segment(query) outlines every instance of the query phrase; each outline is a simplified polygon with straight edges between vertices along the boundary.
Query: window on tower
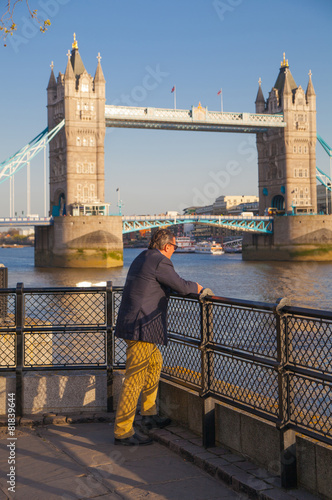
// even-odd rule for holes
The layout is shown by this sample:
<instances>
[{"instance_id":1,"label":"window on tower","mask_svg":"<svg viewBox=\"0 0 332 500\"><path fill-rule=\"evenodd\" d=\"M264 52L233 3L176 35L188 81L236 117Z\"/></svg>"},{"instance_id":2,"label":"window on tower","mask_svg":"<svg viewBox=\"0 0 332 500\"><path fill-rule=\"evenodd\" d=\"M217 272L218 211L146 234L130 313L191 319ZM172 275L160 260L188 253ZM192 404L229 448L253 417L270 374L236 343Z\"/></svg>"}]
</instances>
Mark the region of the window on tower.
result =
<instances>
[{"instance_id":1,"label":"window on tower","mask_svg":"<svg viewBox=\"0 0 332 500\"><path fill-rule=\"evenodd\" d=\"M82 83L81 86L81 91L84 92L88 92L89 90L89 85L86 83Z\"/></svg>"}]
</instances>

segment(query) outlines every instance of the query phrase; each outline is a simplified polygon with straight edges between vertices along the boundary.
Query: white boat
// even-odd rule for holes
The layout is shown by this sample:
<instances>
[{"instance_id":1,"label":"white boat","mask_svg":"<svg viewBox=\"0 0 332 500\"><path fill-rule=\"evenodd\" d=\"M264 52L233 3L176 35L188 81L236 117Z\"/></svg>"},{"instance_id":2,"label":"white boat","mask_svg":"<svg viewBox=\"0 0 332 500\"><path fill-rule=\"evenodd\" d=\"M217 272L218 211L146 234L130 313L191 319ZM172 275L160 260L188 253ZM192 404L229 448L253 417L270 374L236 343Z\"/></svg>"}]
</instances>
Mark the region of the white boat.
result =
<instances>
[{"instance_id":1,"label":"white boat","mask_svg":"<svg viewBox=\"0 0 332 500\"><path fill-rule=\"evenodd\" d=\"M222 245L219 244L214 241L210 242L204 241L196 244L195 251L195 253L207 254L220 255L224 254L224 249L223 251Z\"/></svg>"},{"instance_id":2,"label":"white boat","mask_svg":"<svg viewBox=\"0 0 332 500\"><path fill-rule=\"evenodd\" d=\"M175 253L194 253L195 251L195 240L194 240L189 237L177 237L176 240L176 244L178 247L175 251Z\"/></svg>"}]
</instances>

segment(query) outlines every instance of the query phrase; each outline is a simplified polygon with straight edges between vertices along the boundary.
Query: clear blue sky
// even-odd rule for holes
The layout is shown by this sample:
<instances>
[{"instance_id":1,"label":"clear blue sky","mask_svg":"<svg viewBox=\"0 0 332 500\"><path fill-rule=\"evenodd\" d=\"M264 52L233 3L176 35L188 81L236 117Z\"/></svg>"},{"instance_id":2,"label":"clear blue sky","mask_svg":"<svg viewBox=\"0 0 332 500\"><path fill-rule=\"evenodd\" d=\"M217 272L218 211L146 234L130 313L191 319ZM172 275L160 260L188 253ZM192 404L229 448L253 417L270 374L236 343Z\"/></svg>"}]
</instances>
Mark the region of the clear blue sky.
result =
<instances>
[{"instance_id":1,"label":"clear blue sky","mask_svg":"<svg viewBox=\"0 0 332 500\"><path fill-rule=\"evenodd\" d=\"M207 0L99 0L95 2L83 0L30 0L31 7L44 11L48 8L52 25L46 34L37 33L29 22L23 5L16 10L17 38L13 37L6 48L0 47L1 69L1 126L0 161L4 160L46 127L46 90L52 60L56 74L65 71L68 50L76 31L80 54L88 72L94 75L99 51L106 82L107 104L124 103L126 94L136 106L173 107L172 86L177 85L177 108L188 109L199 102L210 110L220 110L220 99L216 92L222 87L224 111L253 112L260 77L265 98L274 85L284 51L296 83L306 89L310 68L317 97L317 132L332 145L331 47L332 2L328 0ZM224 194L257 194L257 159L254 135L216 133L107 129L105 148L106 197L116 212L116 188L120 188L125 214L159 213L168 210L177 210L195 203L212 203L216 196ZM32 162L32 212L42 214L42 157ZM15 211L26 211L26 172L21 170L15 181ZM218 188L211 178L224 170L230 161L238 163L237 175L231 175L224 188ZM136 89L144 85L144 78L149 68L155 69L159 66L162 75L155 89L143 92ZM0 184L0 216L9 215L9 183ZM328 156L317 145L317 165L327 172L329 168Z\"/></svg>"}]
</instances>

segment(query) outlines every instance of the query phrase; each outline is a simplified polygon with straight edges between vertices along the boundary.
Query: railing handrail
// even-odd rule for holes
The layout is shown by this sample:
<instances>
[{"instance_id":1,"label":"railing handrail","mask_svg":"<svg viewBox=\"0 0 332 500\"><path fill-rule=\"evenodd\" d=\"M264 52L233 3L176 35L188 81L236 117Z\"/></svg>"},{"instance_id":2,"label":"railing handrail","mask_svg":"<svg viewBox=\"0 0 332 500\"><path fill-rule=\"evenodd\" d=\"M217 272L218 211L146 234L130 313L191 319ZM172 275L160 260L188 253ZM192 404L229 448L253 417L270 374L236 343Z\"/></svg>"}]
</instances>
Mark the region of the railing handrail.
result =
<instances>
[{"instance_id":1,"label":"railing handrail","mask_svg":"<svg viewBox=\"0 0 332 500\"><path fill-rule=\"evenodd\" d=\"M304 392L309 383L308 399L313 398L320 387L324 387L325 393L332 393L332 374L325 354L332 344L332 312L284 305L280 311L277 304L214 296L199 300L197 293L184 297L172 293L169 311L169 342L188 350L187 365L179 358L168 360L169 351L165 348L163 376L200 393L202 397L212 397L270 420L280 427L288 426L332 444L332 437L326 408L322 408L326 422L320 425L318 419L308 423L297 415L290 406L292 379L303 382ZM17 396L21 403L18 407L22 412L22 380L24 370L79 369L106 368L110 388L113 368L124 367L124 358L119 358L121 344L114 353L114 330L117 311L123 287L119 286L71 287L25 288L20 282L15 288L0 289L0 339L7 341L6 353L14 349L16 362L2 363L0 372L16 370ZM101 344L88 355L80 351L72 353L69 347L64 348L61 341L62 334L75 336L92 335ZM30 340L43 334L44 352L38 356L34 349L39 348L38 342L25 359L27 346L24 335L29 335ZM304 399L305 410L309 413L319 409L322 402L317 396L314 407ZM314 344L312 358L301 355L309 342ZM235 364L237 370L225 373L225 366ZM254 375L253 379L246 379L246 370ZM242 370L244 374L238 383L236 376ZM265 378L269 385L263 389L262 382ZM240 398L235 394L240 383ZM108 408L112 398L108 391ZM89 315L92 310L95 316L92 320ZM45 294L47 307L42 303ZM51 346L51 354L44 348ZM55 363L53 359L53 347L55 351ZM323 335L317 339L314 334ZM236 390L233 396L230 390ZM209 374L207 379L204 370Z\"/></svg>"}]
</instances>

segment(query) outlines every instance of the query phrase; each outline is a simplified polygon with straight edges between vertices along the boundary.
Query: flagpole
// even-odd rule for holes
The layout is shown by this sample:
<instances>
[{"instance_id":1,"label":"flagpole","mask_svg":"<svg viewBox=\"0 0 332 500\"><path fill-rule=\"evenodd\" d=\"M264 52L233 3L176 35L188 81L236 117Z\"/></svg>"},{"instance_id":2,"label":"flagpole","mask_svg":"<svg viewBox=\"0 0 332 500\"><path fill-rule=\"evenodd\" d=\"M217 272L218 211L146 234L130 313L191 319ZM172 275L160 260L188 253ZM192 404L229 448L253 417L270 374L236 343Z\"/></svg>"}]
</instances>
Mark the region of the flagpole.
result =
<instances>
[{"instance_id":1,"label":"flagpole","mask_svg":"<svg viewBox=\"0 0 332 500\"><path fill-rule=\"evenodd\" d=\"M220 89L221 103L221 113L223 113L223 100L222 93L222 89Z\"/></svg>"},{"instance_id":2,"label":"flagpole","mask_svg":"<svg viewBox=\"0 0 332 500\"><path fill-rule=\"evenodd\" d=\"M174 108L176 111L176 87L175 85L174 96Z\"/></svg>"}]
</instances>

